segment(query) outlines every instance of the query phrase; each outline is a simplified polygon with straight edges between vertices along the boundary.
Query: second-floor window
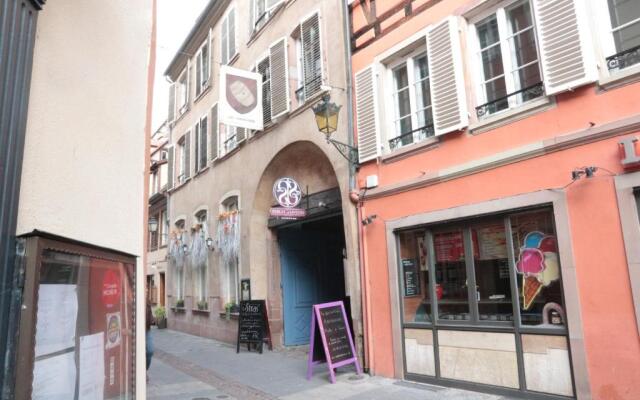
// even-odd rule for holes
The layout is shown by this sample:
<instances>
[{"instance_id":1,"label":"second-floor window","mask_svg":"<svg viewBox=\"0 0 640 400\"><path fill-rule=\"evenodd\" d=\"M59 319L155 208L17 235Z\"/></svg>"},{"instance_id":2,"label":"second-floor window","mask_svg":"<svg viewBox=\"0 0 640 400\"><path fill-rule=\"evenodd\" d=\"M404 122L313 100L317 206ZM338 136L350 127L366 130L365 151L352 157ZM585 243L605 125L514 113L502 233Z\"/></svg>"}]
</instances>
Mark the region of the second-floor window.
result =
<instances>
[{"instance_id":1,"label":"second-floor window","mask_svg":"<svg viewBox=\"0 0 640 400\"><path fill-rule=\"evenodd\" d=\"M221 41L221 63L224 65L230 62L236 54L237 50L236 51L235 20L235 8L231 8L222 22L220 35Z\"/></svg>"},{"instance_id":2,"label":"second-floor window","mask_svg":"<svg viewBox=\"0 0 640 400\"><path fill-rule=\"evenodd\" d=\"M211 70L210 65L210 56L209 41L207 38L196 55L196 96L200 95L209 85L210 83Z\"/></svg>"},{"instance_id":3,"label":"second-floor window","mask_svg":"<svg viewBox=\"0 0 640 400\"><path fill-rule=\"evenodd\" d=\"M606 0L609 13L609 24L604 40L604 50L607 61L607 68L612 71L623 69L640 63L640 1L636 0Z\"/></svg>"},{"instance_id":4,"label":"second-floor window","mask_svg":"<svg viewBox=\"0 0 640 400\"><path fill-rule=\"evenodd\" d=\"M427 55L424 50L419 50L411 55L391 65L392 85L392 98L394 113L393 121L395 136L389 140L389 148L392 150L410 144L415 143L434 135L429 73Z\"/></svg>"},{"instance_id":5,"label":"second-floor window","mask_svg":"<svg viewBox=\"0 0 640 400\"><path fill-rule=\"evenodd\" d=\"M207 166L207 154L208 148L207 144L208 126L208 119L205 114L196 124L195 129L195 150L194 154L195 158L195 166L197 172L203 169Z\"/></svg>"},{"instance_id":6,"label":"second-floor window","mask_svg":"<svg viewBox=\"0 0 640 400\"><path fill-rule=\"evenodd\" d=\"M320 17L317 13L302 22L299 26L299 31L294 33L294 38L296 42L296 47L298 66L298 87L296 91L296 95L298 102L303 103L312 96L320 91L323 83L322 52L320 29Z\"/></svg>"},{"instance_id":7,"label":"second-floor window","mask_svg":"<svg viewBox=\"0 0 640 400\"><path fill-rule=\"evenodd\" d=\"M258 63L257 68L257 72L262 75L262 84L263 106L263 122L265 126L271 122L271 74L269 60L268 56Z\"/></svg>"},{"instance_id":8,"label":"second-floor window","mask_svg":"<svg viewBox=\"0 0 640 400\"><path fill-rule=\"evenodd\" d=\"M478 65L478 82L479 86L477 114L479 118L508 109L517 107L526 102L543 95L543 88L532 8L529 0L516 2L506 7L497 9L496 12L474 24L476 39L476 61Z\"/></svg>"}]
</instances>

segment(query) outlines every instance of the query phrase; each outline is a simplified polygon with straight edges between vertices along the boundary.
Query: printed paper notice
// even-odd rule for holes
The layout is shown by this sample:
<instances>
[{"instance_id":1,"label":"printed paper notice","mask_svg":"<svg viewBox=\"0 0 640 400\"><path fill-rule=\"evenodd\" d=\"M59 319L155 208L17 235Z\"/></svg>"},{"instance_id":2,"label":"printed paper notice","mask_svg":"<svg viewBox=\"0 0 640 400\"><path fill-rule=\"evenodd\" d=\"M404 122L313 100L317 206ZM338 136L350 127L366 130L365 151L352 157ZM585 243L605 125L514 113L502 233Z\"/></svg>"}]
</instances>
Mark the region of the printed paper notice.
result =
<instances>
[{"instance_id":1,"label":"printed paper notice","mask_svg":"<svg viewBox=\"0 0 640 400\"><path fill-rule=\"evenodd\" d=\"M35 353L36 357L53 353L76 346L75 345L76 323L78 310L77 291L77 285L55 284L41 284L39 288L38 297L38 304Z\"/></svg>"},{"instance_id":2,"label":"printed paper notice","mask_svg":"<svg viewBox=\"0 0 640 400\"><path fill-rule=\"evenodd\" d=\"M32 391L32 400L66 400L73 399L75 395L76 377L75 352L71 351L60 355L36 361L34 367L34 373Z\"/></svg>"},{"instance_id":3,"label":"printed paper notice","mask_svg":"<svg viewBox=\"0 0 640 400\"><path fill-rule=\"evenodd\" d=\"M96 334L80 337L79 374L79 400L103 400L104 396L105 369L104 366L104 333L101 332Z\"/></svg>"}]
</instances>

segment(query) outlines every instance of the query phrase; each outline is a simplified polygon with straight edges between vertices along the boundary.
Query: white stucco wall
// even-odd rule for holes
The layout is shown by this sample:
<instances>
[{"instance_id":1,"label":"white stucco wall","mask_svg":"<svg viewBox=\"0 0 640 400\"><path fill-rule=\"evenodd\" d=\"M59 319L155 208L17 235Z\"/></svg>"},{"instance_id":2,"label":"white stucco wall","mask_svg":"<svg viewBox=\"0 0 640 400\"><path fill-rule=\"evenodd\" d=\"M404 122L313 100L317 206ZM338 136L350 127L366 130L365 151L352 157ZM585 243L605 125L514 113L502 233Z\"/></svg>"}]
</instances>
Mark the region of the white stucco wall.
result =
<instances>
[{"instance_id":1,"label":"white stucco wall","mask_svg":"<svg viewBox=\"0 0 640 400\"><path fill-rule=\"evenodd\" d=\"M147 74L152 17L152 0L82 0L58 0L46 5L39 16L29 106L18 223L18 235L36 229L141 256L143 245L143 198L145 139L145 117L147 102Z\"/></svg>"}]
</instances>

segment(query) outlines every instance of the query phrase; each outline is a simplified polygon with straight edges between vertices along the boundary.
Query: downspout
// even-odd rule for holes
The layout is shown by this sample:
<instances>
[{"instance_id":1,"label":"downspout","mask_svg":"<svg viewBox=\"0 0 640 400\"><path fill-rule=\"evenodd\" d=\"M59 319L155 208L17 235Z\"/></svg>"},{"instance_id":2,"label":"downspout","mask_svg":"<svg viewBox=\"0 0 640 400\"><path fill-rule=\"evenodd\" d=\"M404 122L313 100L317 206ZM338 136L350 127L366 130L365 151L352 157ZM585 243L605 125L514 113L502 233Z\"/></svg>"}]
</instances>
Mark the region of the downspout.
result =
<instances>
[{"instance_id":1,"label":"downspout","mask_svg":"<svg viewBox=\"0 0 640 400\"><path fill-rule=\"evenodd\" d=\"M358 248L360 272L361 298L361 303L363 323L363 336L364 354L363 367L365 372L369 372L372 368L371 346L370 305L368 278L368 273L365 261L364 236L364 230L361 222L363 218L363 198L357 195L357 184L356 165L349 162L349 190L350 194L355 194L352 199L356 205L357 210L356 215L356 223L358 227ZM354 123L352 77L351 50L351 42L350 38L351 28L349 21L349 5L347 1L342 1L343 7L342 13L344 26L343 31L346 73L346 85L348 122L347 143L354 148Z\"/></svg>"}]
</instances>

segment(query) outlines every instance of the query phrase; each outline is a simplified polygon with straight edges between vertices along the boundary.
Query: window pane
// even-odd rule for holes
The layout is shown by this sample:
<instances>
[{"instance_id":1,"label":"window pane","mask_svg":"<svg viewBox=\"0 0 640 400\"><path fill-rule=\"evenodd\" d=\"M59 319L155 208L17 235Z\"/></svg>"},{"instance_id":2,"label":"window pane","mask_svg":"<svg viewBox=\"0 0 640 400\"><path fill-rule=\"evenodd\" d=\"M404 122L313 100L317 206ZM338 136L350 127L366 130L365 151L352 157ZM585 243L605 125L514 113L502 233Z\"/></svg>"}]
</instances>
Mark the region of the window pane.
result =
<instances>
[{"instance_id":1,"label":"window pane","mask_svg":"<svg viewBox=\"0 0 640 400\"><path fill-rule=\"evenodd\" d=\"M420 109L431 106L430 87L430 80L427 78L416 84L416 98L417 108Z\"/></svg>"},{"instance_id":2,"label":"window pane","mask_svg":"<svg viewBox=\"0 0 640 400\"><path fill-rule=\"evenodd\" d=\"M520 301L520 310L523 325L564 325L566 321L562 293L559 257L552 212L547 210L521 213L511 217L512 232Z\"/></svg>"},{"instance_id":3,"label":"window pane","mask_svg":"<svg viewBox=\"0 0 640 400\"><path fill-rule=\"evenodd\" d=\"M411 132L412 128L410 115L400 120L396 122L396 127L398 135L399 136ZM403 137L403 141L404 143L404 139Z\"/></svg>"},{"instance_id":4,"label":"window pane","mask_svg":"<svg viewBox=\"0 0 640 400\"><path fill-rule=\"evenodd\" d=\"M414 62L414 71L415 81L419 81L429 76L428 69L427 55L423 55L416 58Z\"/></svg>"},{"instance_id":5,"label":"window pane","mask_svg":"<svg viewBox=\"0 0 640 400\"><path fill-rule=\"evenodd\" d=\"M410 114L411 113L410 100L410 94L408 89L405 89L397 93L397 116L400 118Z\"/></svg>"},{"instance_id":6,"label":"window pane","mask_svg":"<svg viewBox=\"0 0 640 400\"><path fill-rule=\"evenodd\" d=\"M503 75L504 71L500 46L495 46L483 51L482 52L481 57L482 61L484 81Z\"/></svg>"},{"instance_id":7,"label":"window pane","mask_svg":"<svg viewBox=\"0 0 640 400\"><path fill-rule=\"evenodd\" d=\"M408 76L407 71L406 64L402 64L402 66L395 69L394 69L393 73L394 77L396 91L407 87L408 85Z\"/></svg>"},{"instance_id":8,"label":"window pane","mask_svg":"<svg viewBox=\"0 0 640 400\"><path fill-rule=\"evenodd\" d=\"M525 2L511 8L506 12L509 26L511 33L516 33L531 26L532 26L532 21L531 10L529 2Z\"/></svg>"},{"instance_id":9,"label":"window pane","mask_svg":"<svg viewBox=\"0 0 640 400\"><path fill-rule=\"evenodd\" d=\"M616 47L616 51L620 52L624 51L640 46L640 21L615 32L614 33L614 39Z\"/></svg>"},{"instance_id":10,"label":"window pane","mask_svg":"<svg viewBox=\"0 0 640 400\"><path fill-rule=\"evenodd\" d=\"M516 68L532 62L538 59L535 37L535 33L533 29L530 29L519 34L512 38L511 42L512 54L512 60Z\"/></svg>"},{"instance_id":11,"label":"window pane","mask_svg":"<svg viewBox=\"0 0 640 400\"><path fill-rule=\"evenodd\" d=\"M490 105L489 113L494 113L501 110L508 108L508 99L504 98L507 94L505 82L504 77L492 81L485 84L486 100L489 103L501 98L503 99L494 103Z\"/></svg>"},{"instance_id":12,"label":"window pane","mask_svg":"<svg viewBox=\"0 0 640 400\"><path fill-rule=\"evenodd\" d=\"M477 24L477 29L478 37L480 44L480 48L483 49L499 41L499 36L498 25L496 15L492 15L481 22Z\"/></svg>"},{"instance_id":13,"label":"window pane","mask_svg":"<svg viewBox=\"0 0 640 400\"><path fill-rule=\"evenodd\" d=\"M636 19L640 18L640 2L637 0L608 0L611 22L613 28L623 25Z\"/></svg>"},{"instance_id":14,"label":"window pane","mask_svg":"<svg viewBox=\"0 0 640 400\"><path fill-rule=\"evenodd\" d=\"M444 320L469 320L469 310L466 269L463 237L462 230L456 229L451 231L441 232L434 234L434 244L436 263L435 267L436 277L436 291L439 319Z\"/></svg>"},{"instance_id":15,"label":"window pane","mask_svg":"<svg viewBox=\"0 0 640 400\"><path fill-rule=\"evenodd\" d=\"M425 231L416 231L399 234L400 274L401 278L403 306L403 322L431 322L431 302L429 294L429 285L428 266L426 248L424 240L425 236Z\"/></svg>"},{"instance_id":16,"label":"window pane","mask_svg":"<svg viewBox=\"0 0 640 400\"><path fill-rule=\"evenodd\" d=\"M539 65L540 64L536 63L520 69L514 72L514 78L517 90L518 90L533 86L541 81L540 70ZM520 97L520 101L526 101L542 96L543 91L528 91L521 94Z\"/></svg>"},{"instance_id":17,"label":"window pane","mask_svg":"<svg viewBox=\"0 0 640 400\"><path fill-rule=\"evenodd\" d=\"M480 321L513 321L513 311L510 281L510 277L505 227L502 219L495 219L490 221L475 224L471 226L474 249L474 266L479 317Z\"/></svg>"}]
</instances>

